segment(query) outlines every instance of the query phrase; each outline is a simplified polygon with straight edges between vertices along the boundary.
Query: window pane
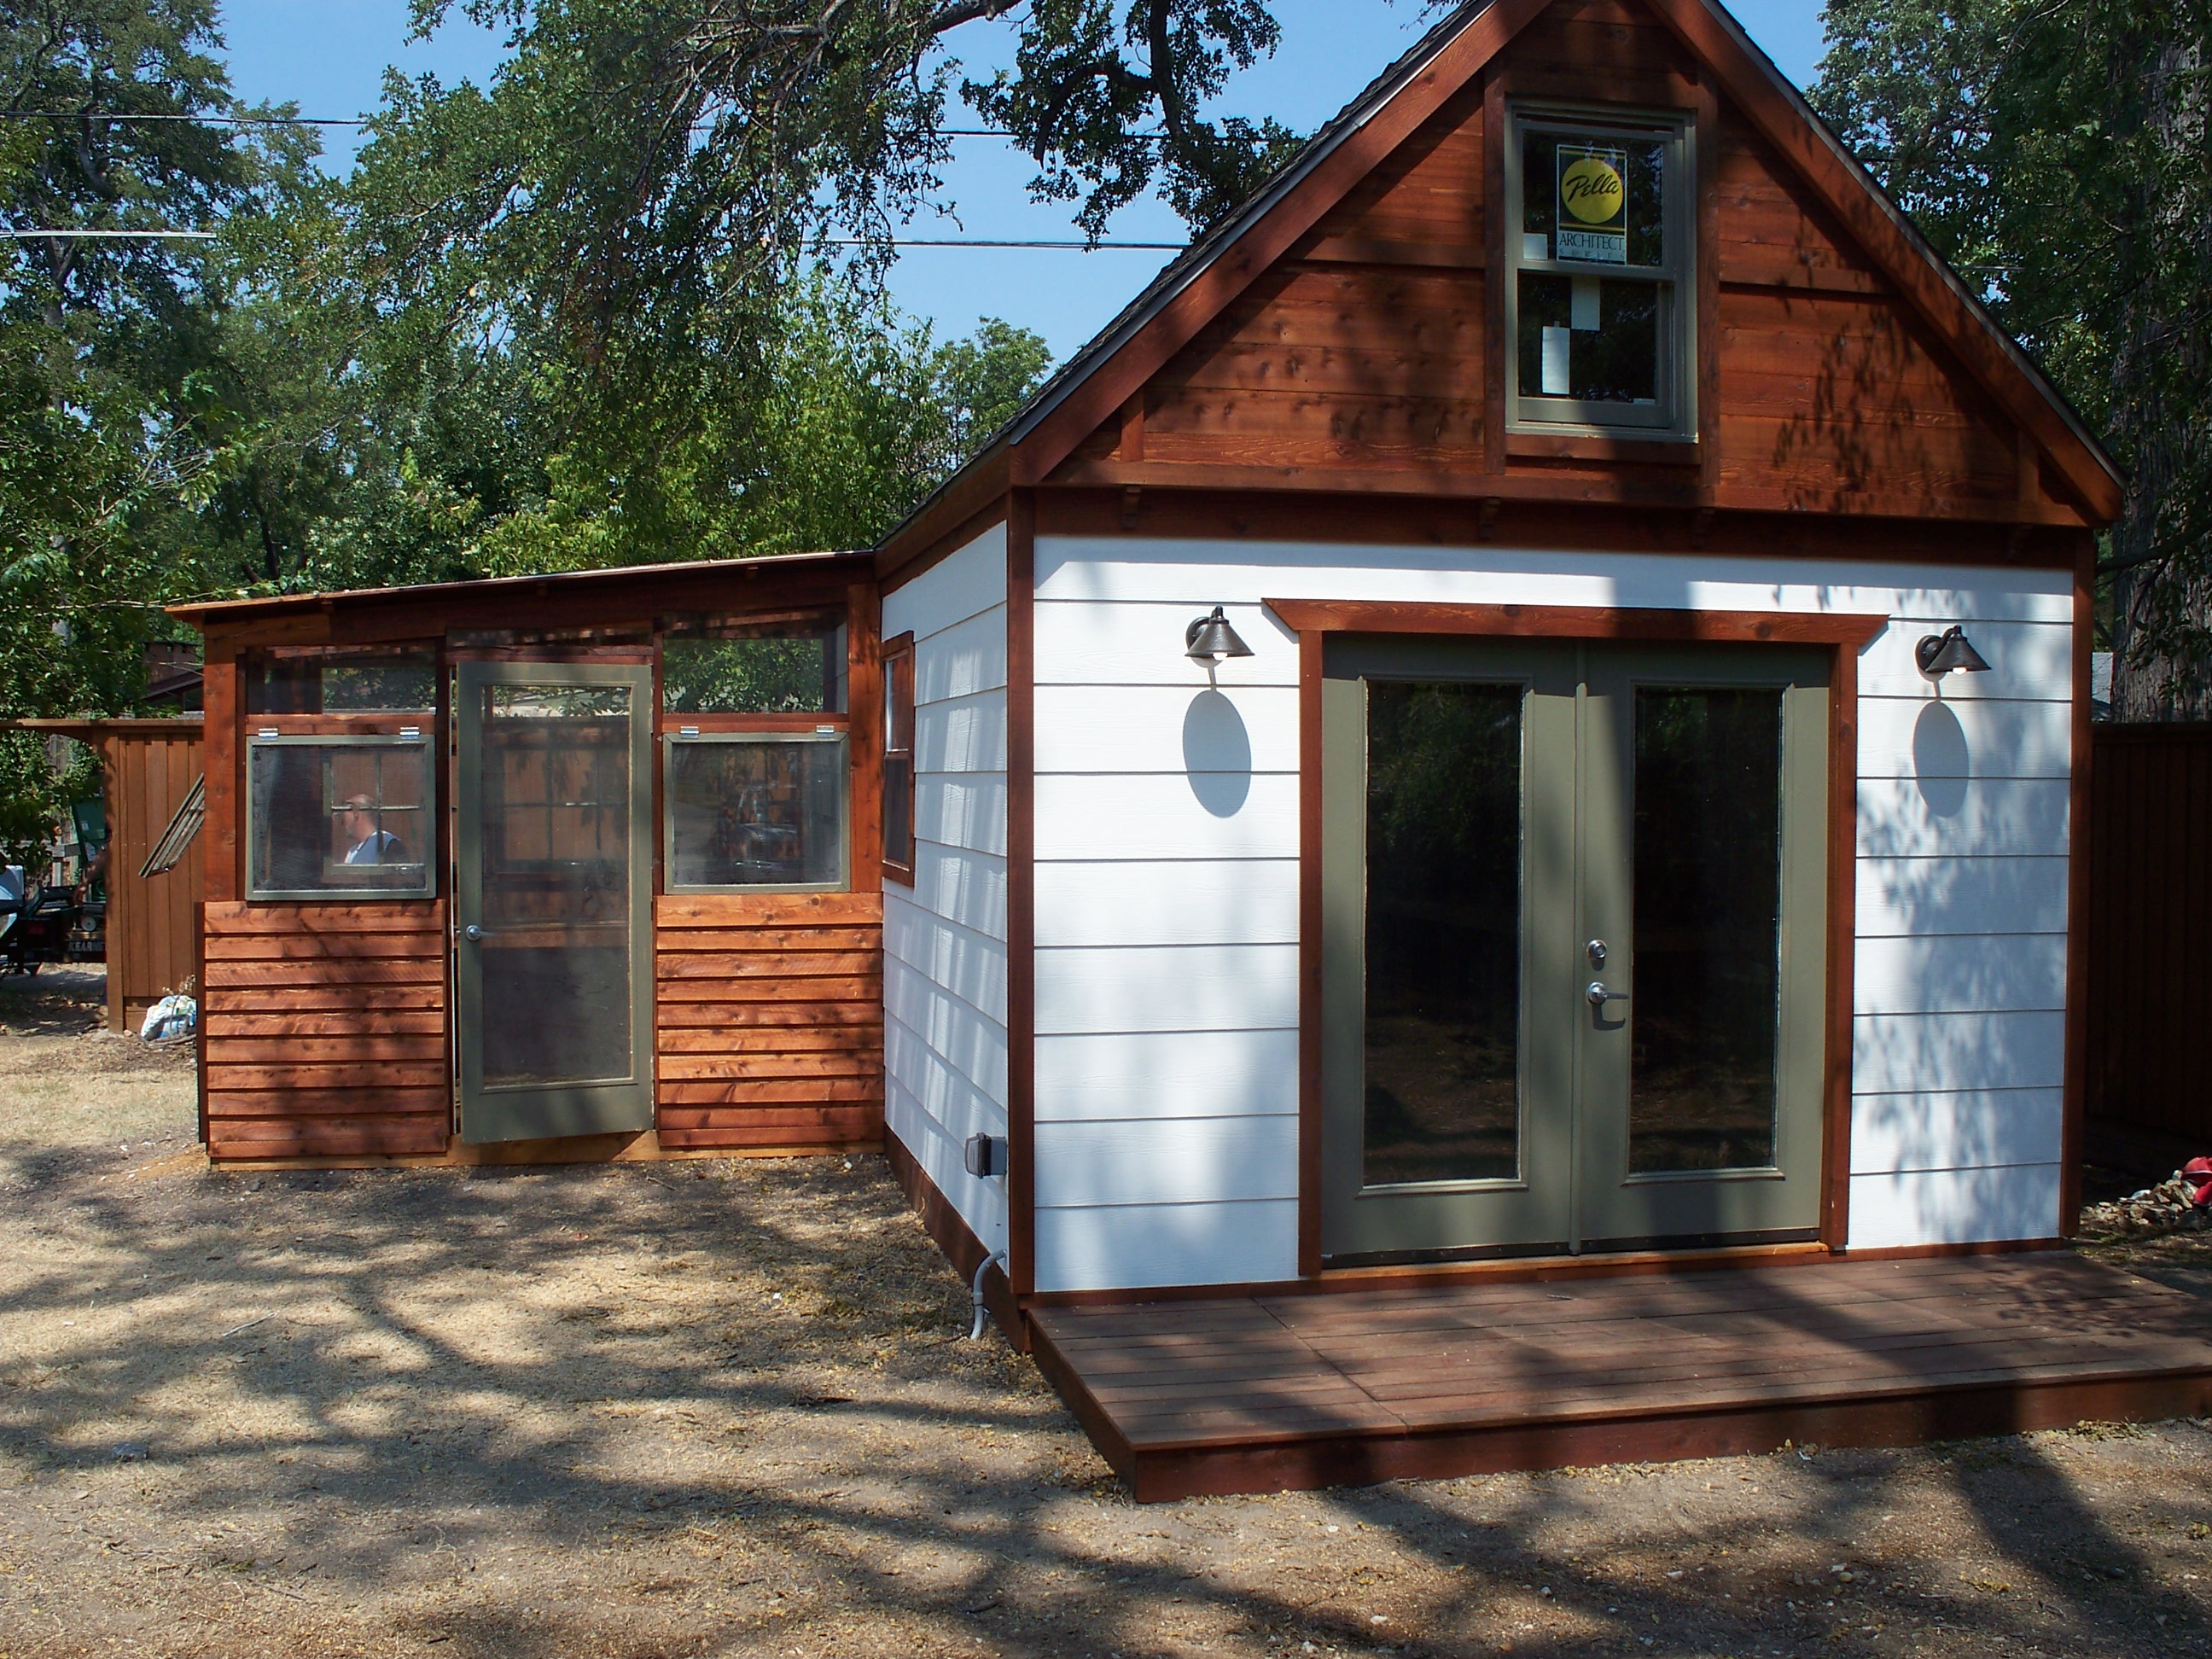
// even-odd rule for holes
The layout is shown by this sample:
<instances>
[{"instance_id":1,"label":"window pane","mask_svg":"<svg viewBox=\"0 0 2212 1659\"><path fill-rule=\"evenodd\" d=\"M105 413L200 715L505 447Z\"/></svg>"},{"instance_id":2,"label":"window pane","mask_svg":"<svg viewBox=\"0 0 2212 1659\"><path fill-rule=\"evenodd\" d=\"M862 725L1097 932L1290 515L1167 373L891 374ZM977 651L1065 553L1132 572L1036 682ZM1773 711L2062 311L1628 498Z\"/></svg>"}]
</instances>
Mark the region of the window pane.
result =
<instances>
[{"instance_id":1,"label":"window pane","mask_svg":"<svg viewBox=\"0 0 2212 1659\"><path fill-rule=\"evenodd\" d=\"M1364 1186L1513 1177L1518 1173L1522 689L1516 685L1370 682L1368 752Z\"/></svg>"},{"instance_id":2,"label":"window pane","mask_svg":"<svg viewBox=\"0 0 2212 1659\"><path fill-rule=\"evenodd\" d=\"M258 657L250 661L246 676L247 713L258 714L295 713L434 713L435 705L435 663L431 653L421 652L367 657Z\"/></svg>"},{"instance_id":3,"label":"window pane","mask_svg":"<svg viewBox=\"0 0 2212 1659\"><path fill-rule=\"evenodd\" d=\"M1665 168L1669 140L1613 135L1524 131L1522 159L1523 258L1556 258L1652 268L1665 264Z\"/></svg>"},{"instance_id":4,"label":"window pane","mask_svg":"<svg viewBox=\"0 0 2212 1659\"><path fill-rule=\"evenodd\" d=\"M662 708L666 713L841 713L844 707L844 651L842 629L827 634L738 639L668 638L662 646Z\"/></svg>"},{"instance_id":5,"label":"window pane","mask_svg":"<svg viewBox=\"0 0 2212 1659\"><path fill-rule=\"evenodd\" d=\"M1633 978L1630 1170L1635 1172L1773 1166L1779 978L1781 693L1776 690L1638 689L1635 705Z\"/></svg>"},{"instance_id":6,"label":"window pane","mask_svg":"<svg viewBox=\"0 0 2212 1659\"><path fill-rule=\"evenodd\" d=\"M1522 271L1518 276L1519 390L1522 397L1559 397L1577 401L1657 407L1659 383L1661 317L1669 307L1670 288L1659 283Z\"/></svg>"},{"instance_id":7,"label":"window pane","mask_svg":"<svg viewBox=\"0 0 2212 1659\"><path fill-rule=\"evenodd\" d=\"M912 818L913 769L910 755L886 756L884 761L883 819L884 823L884 858L890 862L911 868L915 860L914 827Z\"/></svg>"},{"instance_id":8,"label":"window pane","mask_svg":"<svg viewBox=\"0 0 2212 1659\"><path fill-rule=\"evenodd\" d=\"M845 824L846 744L842 737L791 740L749 736L674 742L669 745L666 787L670 836L669 884L672 888L747 886L838 886L846 882Z\"/></svg>"},{"instance_id":9,"label":"window pane","mask_svg":"<svg viewBox=\"0 0 2212 1659\"><path fill-rule=\"evenodd\" d=\"M249 890L254 896L334 895L368 896L426 893L430 890L428 744L413 740L392 743L249 743Z\"/></svg>"},{"instance_id":10,"label":"window pane","mask_svg":"<svg viewBox=\"0 0 2212 1659\"><path fill-rule=\"evenodd\" d=\"M474 827L482 886L478 951L482 1084L488 1090L628 1079L635 1072L636 1046L630 1024L634 919L631 913L632 708L629 687L499 684L485 689L481 730L479 821Z\"/></svg>"}]
</instances>

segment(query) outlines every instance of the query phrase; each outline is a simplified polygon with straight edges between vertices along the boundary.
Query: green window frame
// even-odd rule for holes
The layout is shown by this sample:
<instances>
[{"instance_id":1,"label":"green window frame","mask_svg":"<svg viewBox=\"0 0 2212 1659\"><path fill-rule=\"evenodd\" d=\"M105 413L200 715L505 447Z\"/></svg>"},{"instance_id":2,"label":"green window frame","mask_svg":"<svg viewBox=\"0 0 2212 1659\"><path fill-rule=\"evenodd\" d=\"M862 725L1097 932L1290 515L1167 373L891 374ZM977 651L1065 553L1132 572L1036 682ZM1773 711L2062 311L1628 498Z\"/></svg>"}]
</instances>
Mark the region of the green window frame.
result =
<instances>
[{"instance_id":1,"label":"green window frame","mask_svg":"<svg viewBox=\"0 0 2212 1659\"><path fill-rule=\"evenodd\" d=\"M1689 112L1611 110L1545 104L1509 106L1503 261L1506 417L1508 432L1597 435L1691 442L1697 434L1695 129ZM1605 191L1587 187L1608 177L1620 207L1617 216L1583 219L1579 204L1604 200Z\"/></svg>"}]
</instances>

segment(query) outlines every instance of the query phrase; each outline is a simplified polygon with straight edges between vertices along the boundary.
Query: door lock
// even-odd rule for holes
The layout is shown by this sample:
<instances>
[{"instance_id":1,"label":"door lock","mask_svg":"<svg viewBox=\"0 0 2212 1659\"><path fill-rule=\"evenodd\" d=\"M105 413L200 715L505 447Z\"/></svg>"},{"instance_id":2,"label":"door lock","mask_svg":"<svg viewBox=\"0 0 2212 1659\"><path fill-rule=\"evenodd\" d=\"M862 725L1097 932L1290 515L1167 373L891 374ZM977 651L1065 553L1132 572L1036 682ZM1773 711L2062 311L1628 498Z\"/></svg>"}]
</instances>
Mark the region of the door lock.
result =
<instances>
[{"instance_id":1,"label":"door lock","mask_svg":"<svg viewBox=\"0 0 2212 1659\"><path fill-rule=\"evenodd\" d=\"M483 928L479 925L472 923L465 925L462 931L464 938L472 942L480 941L483 936Z\"/></svg>"},{"instance_id":2,"label":"door lock","mask_svg":"<svg viewBox=\"0 0 2212 1659\"><path fill-rule=\"evenodd\" d=\"M1586 947L1587 957L1592 968L1601 968L1608 957L1608 947L1606 941L1601 939L1591 939Z\"/></svg>"}]
</instances>

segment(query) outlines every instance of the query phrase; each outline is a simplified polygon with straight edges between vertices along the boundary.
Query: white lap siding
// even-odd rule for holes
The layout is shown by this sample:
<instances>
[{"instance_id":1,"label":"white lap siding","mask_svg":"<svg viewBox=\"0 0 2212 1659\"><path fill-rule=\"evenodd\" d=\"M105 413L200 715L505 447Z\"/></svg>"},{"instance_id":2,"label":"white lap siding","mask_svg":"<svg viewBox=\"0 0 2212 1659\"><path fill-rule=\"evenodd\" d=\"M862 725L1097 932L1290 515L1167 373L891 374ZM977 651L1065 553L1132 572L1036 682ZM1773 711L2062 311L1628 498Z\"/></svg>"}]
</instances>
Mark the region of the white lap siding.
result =
<instances>
[{"instance_id":1,"label":"white lap siding","mask_svg":"<svg viewBox=\"0 0 2212 1659\"><path fill-rule=\"evenodd\" d=\"M989 1249L1003 1249L1006 1237L1006 1182L968 1176L963 1150L970 1133L1006 1134L1006 542L1001 526L884 598L882 628L886 638L910 632L915 642L915 858L914 886L884 883L887 1125Z\"/></svg>"},{"instance_id":2,"label":"white lap siding","mask_svg":"<svg viewBox=\"0 0 2212 1659\"><path fill-rule=\"evenodd\" d=\"M1038 1288L1058 1290L1285 1279L1297 1275L1297 646L1260 601L1285 598L1880 613L1893 620L1862 654L1851 1228L1854 1247L2047 1237L2057 1227L2070 720L2071 584L2065 573L1840 562L1044 537L1036 544L1036 1133ZM1217 690L1182 653L1184 624L1219 603L1256 654L1222 665ZM1956 621L1995 672L1948 680L1939 702L1915 667L1913 643Z\"/></svg>"}]
</instances>

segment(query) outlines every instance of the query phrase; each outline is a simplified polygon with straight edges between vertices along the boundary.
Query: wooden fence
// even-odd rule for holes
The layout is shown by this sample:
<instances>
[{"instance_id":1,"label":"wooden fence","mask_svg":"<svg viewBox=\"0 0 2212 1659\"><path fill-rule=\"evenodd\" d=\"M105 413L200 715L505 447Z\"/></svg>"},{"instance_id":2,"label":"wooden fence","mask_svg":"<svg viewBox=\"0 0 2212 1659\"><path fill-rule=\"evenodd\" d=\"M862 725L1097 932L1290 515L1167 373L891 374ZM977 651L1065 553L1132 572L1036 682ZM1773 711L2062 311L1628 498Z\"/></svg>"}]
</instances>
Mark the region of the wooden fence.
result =
<instances>
[{"instance_id":1,"label":"wooden fence","mask_svg":"<svg viewBox=\"0 0 2212 1659\"><path fill-rule=\"evenodd\" d=\"M2098 725L2093 735L2087 952L2088 1013L2087 1114L2099 1121L2212 1150L2212 724Z\"/></svg>"}]
</instances>

